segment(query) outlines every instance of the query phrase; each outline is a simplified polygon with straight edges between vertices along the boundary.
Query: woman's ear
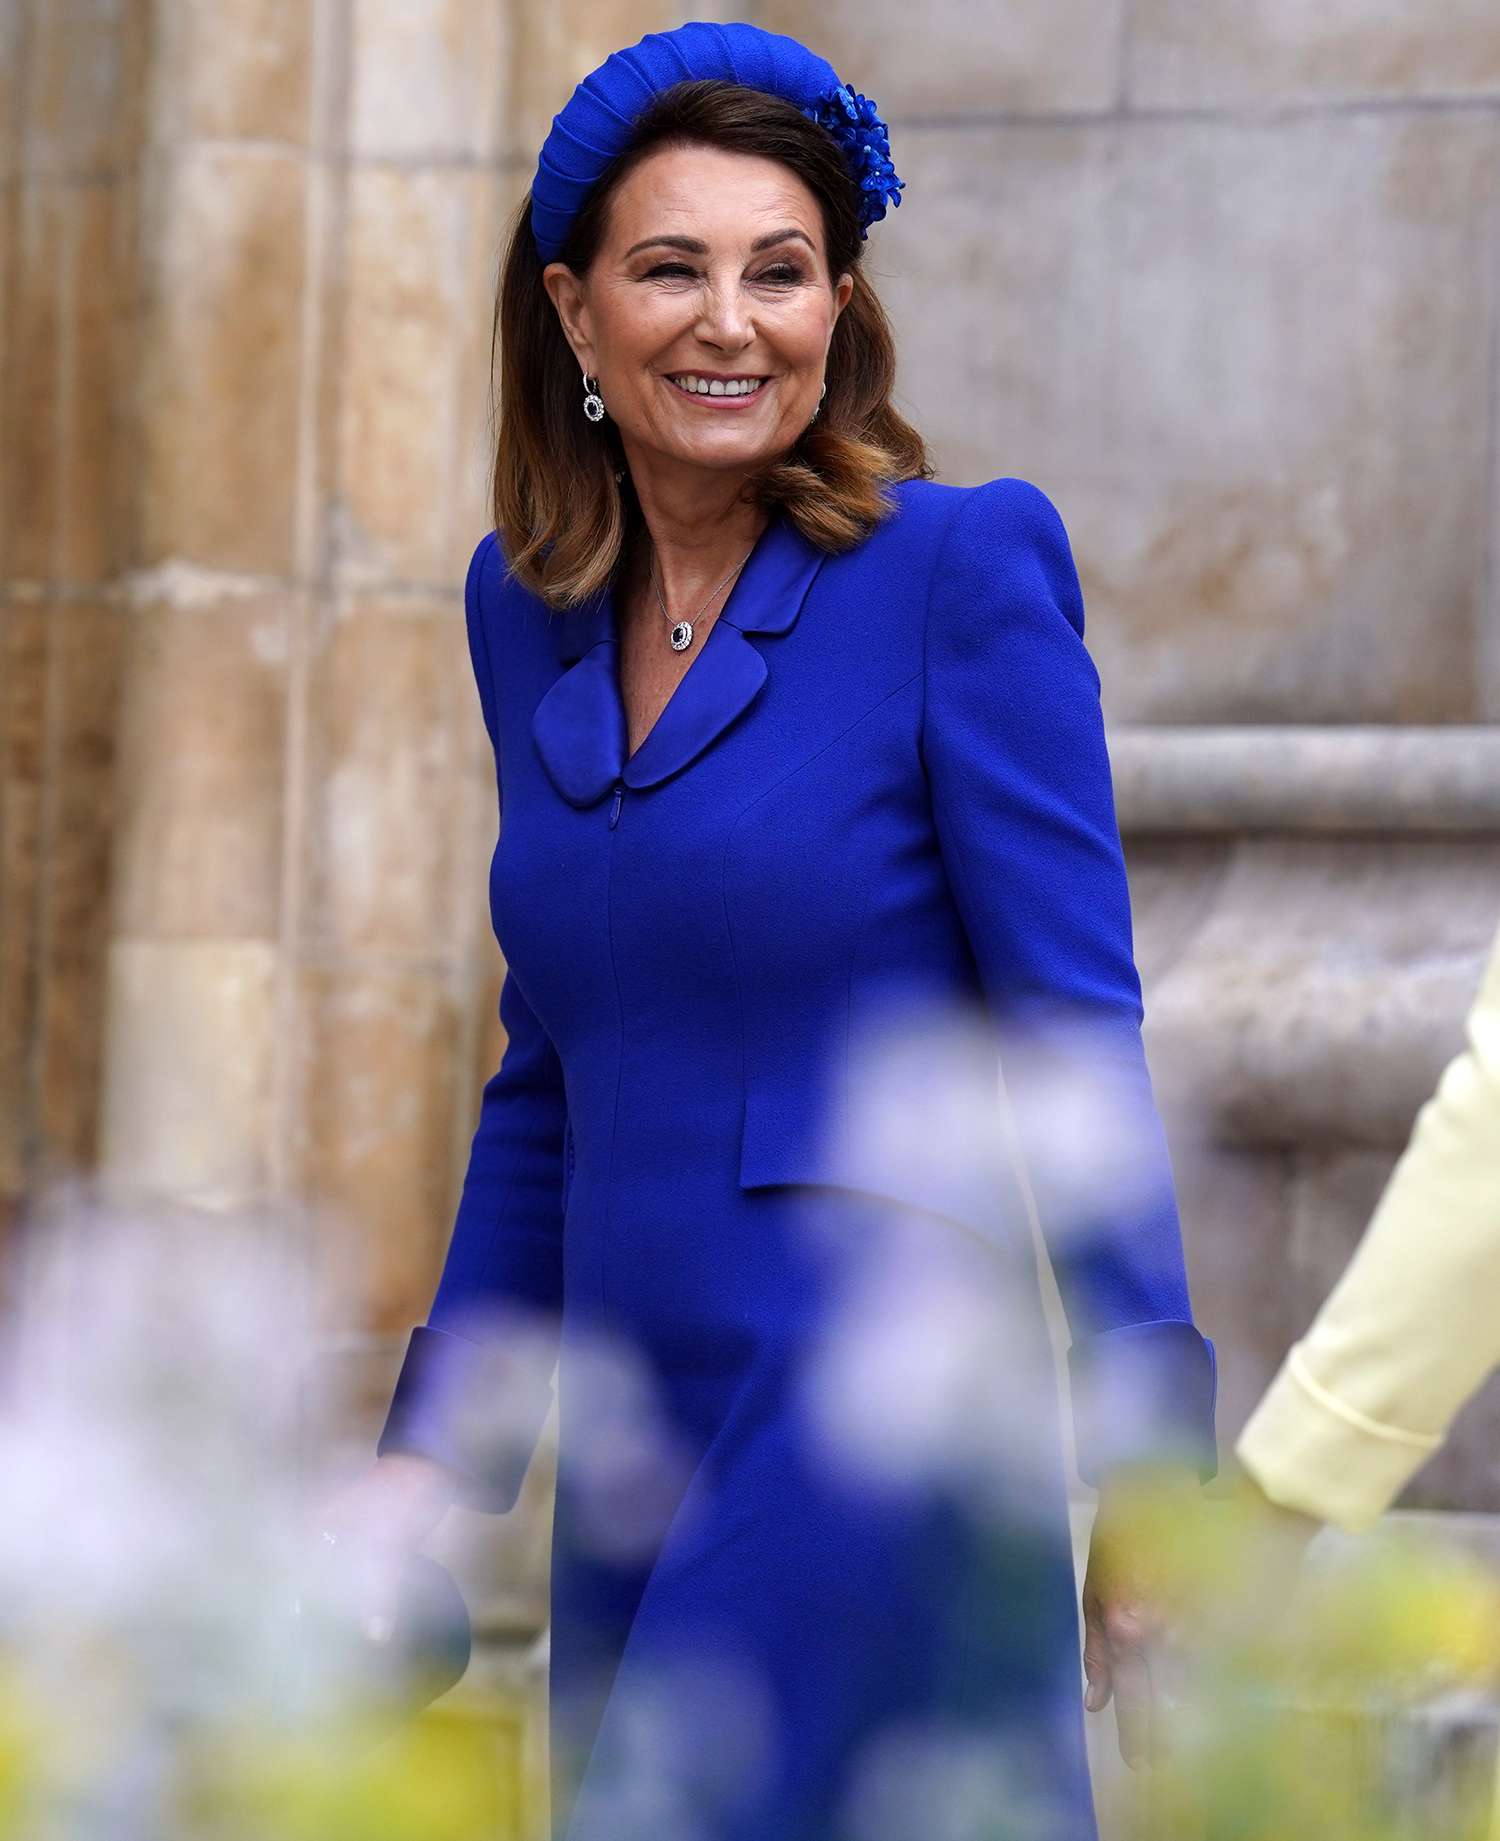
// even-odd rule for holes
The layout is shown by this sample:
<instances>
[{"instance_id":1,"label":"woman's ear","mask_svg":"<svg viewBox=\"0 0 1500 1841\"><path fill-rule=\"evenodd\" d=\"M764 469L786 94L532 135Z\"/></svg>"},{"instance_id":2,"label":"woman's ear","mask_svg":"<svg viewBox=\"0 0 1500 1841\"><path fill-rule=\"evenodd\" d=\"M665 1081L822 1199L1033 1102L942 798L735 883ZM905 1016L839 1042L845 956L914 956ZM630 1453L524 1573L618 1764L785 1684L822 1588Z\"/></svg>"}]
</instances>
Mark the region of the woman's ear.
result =
<instances>
[{"instance_id":1,"label":"woman's ear","mask_svg":"<svg viewBox=\"0 0 1500 1841\"><path fill-rule=\"evenodd\" d=\"M558 313L564 334L581 366L587 371L593 370L593 348L587 326L587 307L581 281L565 263L552 262L543 269L543 283Z\"/></svg>"}]
</instances>

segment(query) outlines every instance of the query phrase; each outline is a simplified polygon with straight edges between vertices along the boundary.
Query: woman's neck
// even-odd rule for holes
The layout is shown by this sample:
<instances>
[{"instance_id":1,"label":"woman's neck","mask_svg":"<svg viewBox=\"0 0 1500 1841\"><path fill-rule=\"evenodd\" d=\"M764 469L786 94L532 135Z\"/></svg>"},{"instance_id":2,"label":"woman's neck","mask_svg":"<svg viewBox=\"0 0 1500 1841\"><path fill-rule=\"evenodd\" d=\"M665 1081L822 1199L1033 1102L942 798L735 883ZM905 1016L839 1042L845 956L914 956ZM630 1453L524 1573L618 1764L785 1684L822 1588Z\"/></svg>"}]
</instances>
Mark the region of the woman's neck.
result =
<instances>
[{"instance_id":1,"label":"woman's neck","mask_svg":"<svg viewBox=\"0 0 1500 1841\"><path fill-rule=\"evenodd\" d=\"M634 542L626 579L637 592L649 592L653 557L656 581L670 609L700 605L752 549L769 520L765 509L745 496L745 477L738 474L708 475L696 468L694 478L632 467L632 480L638 511L632 519Z\"/></svg>"}]
</instances>

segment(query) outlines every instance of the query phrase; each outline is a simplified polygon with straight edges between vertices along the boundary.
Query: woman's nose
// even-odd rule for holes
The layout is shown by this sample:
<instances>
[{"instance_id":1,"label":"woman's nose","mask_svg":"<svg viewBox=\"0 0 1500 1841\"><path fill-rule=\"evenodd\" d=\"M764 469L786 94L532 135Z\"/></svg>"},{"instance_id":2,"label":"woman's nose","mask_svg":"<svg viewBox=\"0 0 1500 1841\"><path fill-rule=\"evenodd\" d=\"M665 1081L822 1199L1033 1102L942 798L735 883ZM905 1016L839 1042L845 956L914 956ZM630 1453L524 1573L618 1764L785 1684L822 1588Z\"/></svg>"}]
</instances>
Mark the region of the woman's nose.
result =
<instances>
[{"instance_id":1,"label":"woman's nose","mask_svg":"<svg viewBox=\"0 0 1500 1841\"><path fill-rule=\"evenodd\" d=\"M737 283L726 283L708 287L703 296L698 331L716 345L733 347L747 343L753 335L748 303Z\"/></svg>"}]
</instances>

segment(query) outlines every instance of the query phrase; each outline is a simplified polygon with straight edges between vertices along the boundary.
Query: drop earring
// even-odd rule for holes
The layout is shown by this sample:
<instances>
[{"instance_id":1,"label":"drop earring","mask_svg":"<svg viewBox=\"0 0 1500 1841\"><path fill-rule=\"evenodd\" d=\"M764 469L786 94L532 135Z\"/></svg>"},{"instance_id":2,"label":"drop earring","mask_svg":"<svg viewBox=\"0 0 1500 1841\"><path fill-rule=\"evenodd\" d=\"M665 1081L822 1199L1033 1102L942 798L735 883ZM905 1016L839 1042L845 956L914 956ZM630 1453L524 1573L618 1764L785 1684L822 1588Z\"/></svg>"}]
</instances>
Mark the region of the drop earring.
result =
<instances>
[{"instance_id":1,"label":"drop earring","mask_svg":"<svg viewBox=\"0 0 1500 1841\"><path fill-rule=\"evenodd\" d=\"M597 389L597 379L591 382L589 373L585 371L583 375L583 384L585 392L584 403L584 413L590 421L596 423L603 419L605 407Z\"/></svg>"},{"instance_id":2,"label":"drop earring","mask_svg":"<svg viewBox=\"0 0 1500 1841\"><path fill-rule=\"evenodd\" d=\"M811 420L816 419L821 407L821 402L823 397L826 393L826 380L820 391L819 403L815 406Z\"/></svg>"}]
</instances>

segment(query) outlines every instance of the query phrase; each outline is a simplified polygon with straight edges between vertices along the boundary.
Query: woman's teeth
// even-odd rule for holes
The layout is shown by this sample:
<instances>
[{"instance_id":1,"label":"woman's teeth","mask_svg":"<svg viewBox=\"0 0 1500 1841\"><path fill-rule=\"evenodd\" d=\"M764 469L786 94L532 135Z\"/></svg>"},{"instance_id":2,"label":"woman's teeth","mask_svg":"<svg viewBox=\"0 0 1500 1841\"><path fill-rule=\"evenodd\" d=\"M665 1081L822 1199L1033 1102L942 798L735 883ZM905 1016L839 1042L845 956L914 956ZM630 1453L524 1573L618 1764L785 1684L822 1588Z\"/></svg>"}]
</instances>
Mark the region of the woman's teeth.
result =
<instances>
[{"instance_id":1,"label":"woman's teeth","mask_svg":"<svg viewBox=\"0 0 1500 1841\"><path fill-rule=\"evenodd\" d=\"M759 390L764 379L743 380L728 382L704 379L693 374L671 375L668 380L687 393L705 395L728 395L735 396L750 395Z\"/></svg>"}]
</instances>

